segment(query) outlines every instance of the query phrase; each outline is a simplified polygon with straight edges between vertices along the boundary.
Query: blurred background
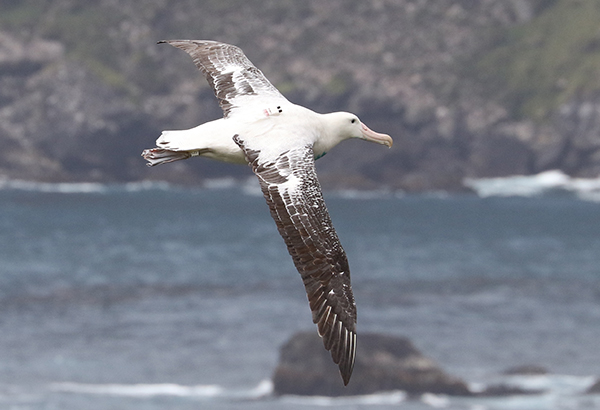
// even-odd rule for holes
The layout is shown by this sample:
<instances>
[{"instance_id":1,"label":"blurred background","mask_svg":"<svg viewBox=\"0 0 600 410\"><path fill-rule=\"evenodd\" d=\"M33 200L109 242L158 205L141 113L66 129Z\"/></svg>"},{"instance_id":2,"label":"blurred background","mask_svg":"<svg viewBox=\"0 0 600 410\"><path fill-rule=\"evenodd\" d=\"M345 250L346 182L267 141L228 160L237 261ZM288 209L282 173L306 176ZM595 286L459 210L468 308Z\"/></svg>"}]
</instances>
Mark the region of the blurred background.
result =
<instances>
[{"instance_id":1,"label":"blurred background","mask_svg":"<svg viewBox=\"0 0 600 410\"><path fill-rule=\"evenodd\" d=\"M0 9L0 177L50 181L127 181L153 179L195 184L208 177L247 175L247 170L204 161L190 161L148 171L138 157L143 148L151 147L162 129L183 129L222 116L209 87L186 54L155 42L174 38L211 39L237 44L290 100L321 112L345 110L357 113L371 128L392 135L396 145L389 151L353 143L341 147L335 157L320 162L321 179L326 186L372 188L383 185L408 191L462 190L464 178L532 174L556 168L573 177L597 177L600 171L599 108L600 72L600 11L595 0L473 0L273 1L57 0L1 0Z\"/></svg>"},{"instance_id":2,"label":"blurred background","mask_svg":"<svg viewBox=\"0 0 600 410\"><path fill-rule=\"evenodd\" d=\"M505 408L574 409L599 408L600 255L600 2L593 0L0 0L0 408L25 410L166 409L302 409L327 407L350 409L501 409ZM351 140L316 163L329 210L350 261L358 310L359 348L361 331L409 338L419 350L475 393L499 383L514 389L492 397L386 394L340 398L278 396L271 381L281 346L299 330L315 331L301 284L249 168L196 159L148 169L140 155L166 129L186 129L223 115L208 85L185 52L157 43L160 39L213 39L238 45L289 100L320 112L352 110L372 129L394 137L392 150Z\"/></svg>"}]
</instances>

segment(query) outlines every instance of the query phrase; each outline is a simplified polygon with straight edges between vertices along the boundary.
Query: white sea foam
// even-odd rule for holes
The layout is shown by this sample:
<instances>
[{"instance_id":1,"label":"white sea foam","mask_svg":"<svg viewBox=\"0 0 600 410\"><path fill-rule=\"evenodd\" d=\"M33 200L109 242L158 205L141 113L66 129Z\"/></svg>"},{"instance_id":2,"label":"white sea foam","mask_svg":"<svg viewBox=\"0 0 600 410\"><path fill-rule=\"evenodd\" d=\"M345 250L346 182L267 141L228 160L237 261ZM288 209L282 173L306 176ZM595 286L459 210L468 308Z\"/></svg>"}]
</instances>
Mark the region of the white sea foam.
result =
<instances>
[{"instance_id":1,"label":"white sea foam","mask_svg":"<svg viewBox=\"0 0 600 410\"><path fill-rule=\"evenodd\" d=\"M16 180L0 180L0 189L6 189L43 192L62 193L99 193L106 192L108 188L106 184L88 182L82 183L51 183Z\"/></svg>"},{"instance_id":2,"label":"white sea foam","mask_svg":"<svg viewBox=\"0 0 600 410\"><path fill-rule=\"evenodd\" d=\"M246 389L238 389L214 385L201 385L189 386L169 383L159 384L87 384L66 382L51 384L49 390L56 393L65 393L129 397L142 399L160 396L183 397L194 399L221 400L275 400L283 405L291 405L311 407L326 407L341 408L361 406L388 406L411 402L407 394L401 391L383 392L365 395L334 397L285 395L273 399L273 383L269 380L264 380L254 387ZM584 394L596 379L592 376L546 375L525 376L501 376L487 382L493 385L498 383L521 388L527 390L540 390L540 394L535 394L489 397L457 397L425 393L416 401L430 408L462 408L474 410L511 409L542 409L549 410L571 408L575 409L586 408L598 408L600 404L600 395Z\"/></svg>"},{"instance_id":3,"label":"white sea foam","mask_svg":"<svg viewBox=\"0 0 600 410\"><path fill-rule=\"evenodd\" d=\"M255 177L251 177L246 179L246 181L242 183L242 191L245 195L252 196L257 196L262 197L262 192L259 184L256 178Z\"/></svg>"},{"instance_id":4,"label":"white sea foam","mask_svg":"<svg viewBox=\"0 0 600 410\"><path fill-rule=\"evenodd\" d=\"M128 192L135 192L151 190L166 190L173 189L173 186L167 182L163 181L141 181L137 182L128 182L123 185L124 190ZM115 187L119 187L118 185Z\"/></svg>"},{"instance_id":5,"label":"white sea foam","mask_svg":"<svg viewBox=\"0 0 600 410\"><path fill-rule=\"evenodd\" d=\"M203 186L209 189L227 189L234 188L240 185L239 181L232 177L225 177L223 178L218 178L208 179L204 181Z\"/></svg>"},{"instance_id":6,"label":"white sea foam","mask_svg":"<svg viewBox=\"0 0 600 410\"><path fill-rule=\"evenodd\" d=\"M591 376L558 375L552 374L546 375L521 375L509 376L505 378L505 383L509 385L519 387L526 390L538 390L567 395L583 393L596 382L596 377Z\"/></svg>"},{"instance_id":7,"label":"white sea foam","mask_svg":"<svg viewBox=\"0 0 600 410\"><path fill-rule=\"evenodd\" d=\"M109 184L93 182L64 182L54 183L17 180L0 179L0 190L15 190L36 192L74 194L75 193L106 193L116 191L136 192L148 190L164 190L171 189L171 185L166 182L154 181L148 181L132 182L121 184Z\"/></svg>"},{"instance_id":8,"label":"white sea foam","mask_svg":"<svg viewBox=\"0 0 600 410\"><path fill-rule=\"evenodd\" d=\"M118 396L143 397L162 396L182 396L213 397L221 395L223 390L220 386L211 385L186 386L175 384L133 384L129 385L125 384L85 384L64 382L51 385L51 390L60 392L64 392L84 394L111 395Z\"/></svg>"},{"instance_id":9,"label":"white sea foam","mask_svg":"<svg viewBox=\"0 0 600 410\"><path fill-rule=\"evenodd\" d=\"M394 193L388 189L372 190L343 189L335 191L334 195L345 199L362 200L378 199L382 198L386 198L394 196Z\"/></svg>"},{"instance_id":10,"label":"white sea foam","mask_svg":"<svg viewBox=\"0 0 600 410\"><path fill-rule=\"evenodd\" d=\"M450 398L445 395L439 395L430 393L426 393L421 396L421 401L426 404L434 408L444 408L449 406L450 402Z\"/></svg>"},{"instance_id":11,"label":"white sea foam","mask_svg":"<svg viewBox=\"0 0 600 410\"><path fill-rule=\"evenodd\" d=\"M477 383L476 390L481 391L485 390L485 385L507 385L531 391L539 391L540 393L493 397L457 398L449 398L449 405L463 404L465 408L486 410L501 409L542 409L547 410L597 408L600 403L600 395L590 395L585 393L597 378L593 376L581 376L548 374L549 375L530 375L500 376L490 380L485 384Z\"/></svg>"},{"instance_id":12,"label":"white sea foam","mask_svg":"<svg viewBox=\"0 0 600 410\"><path fill-rule=\"evenodd\" d=\"M248 389L230 389L217 385L201 385L189 386L170 383L156 384L90 384L67 382L50 384L50 390L57 392L83 394L121 396L145 398L159 396L170 396L200 398L225 398L248 399L256 399L271 395L273 388L271 380L263 380L255 387Z\"/></svg>"},{"instance_id":13,"label":"white sea foam","mask_svg":"<svg viewBox=\"0 0 600 410\"><path fill-rule=\"evenodd\" d=\"M475 191L480 197L503 196L515 196L532 197L555 193L569 193L581 199L600 202L600 177L592 179L580 178L572 178L558 170L550 170L535 175L525 176L519 175L499 178L465 179L464 184Z\"/></svg>"},{"instance_id":14,"label":"white sea foam","mask_svg":"<svg viewBox=\"0 0 600 410\"><path fill-rule=\"evenodd\" d=\"M328 407L335 406L370 405L391 405L398 404L406 400L407 396L405 392L399 391L393 391L364 395L335 397L321 396L308 396L286 395L281 397L280 400L285 403L312 406Z\"/></svg>"}]
</instances>

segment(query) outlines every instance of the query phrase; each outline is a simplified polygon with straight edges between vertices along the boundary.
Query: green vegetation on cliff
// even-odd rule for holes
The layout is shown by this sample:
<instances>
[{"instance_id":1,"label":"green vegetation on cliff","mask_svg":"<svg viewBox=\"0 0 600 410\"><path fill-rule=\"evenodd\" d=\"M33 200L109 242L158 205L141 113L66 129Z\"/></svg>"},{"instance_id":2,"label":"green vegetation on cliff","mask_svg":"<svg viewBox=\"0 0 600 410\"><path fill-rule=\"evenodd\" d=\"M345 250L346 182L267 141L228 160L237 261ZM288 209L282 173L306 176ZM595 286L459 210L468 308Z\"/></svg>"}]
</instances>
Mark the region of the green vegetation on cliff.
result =
<instances>
[{"instance_id":1,"label":"green vegetation on cliff","mask_svg":"<svg viewBox=\"0 0 600 410\"><path fill-rule=\"evenodd\" d=\"M477 66L479 78L486 82L485 87L500 98L506 107L512 110L512 114L520 118L532 118L536 120L544 120L561 104L574 97L580 96L584 98L600 90L600 0L557 0L539 15L530 21L521 25L508 28L498 44L482 57Z\"/></svg>"}]
</instances>

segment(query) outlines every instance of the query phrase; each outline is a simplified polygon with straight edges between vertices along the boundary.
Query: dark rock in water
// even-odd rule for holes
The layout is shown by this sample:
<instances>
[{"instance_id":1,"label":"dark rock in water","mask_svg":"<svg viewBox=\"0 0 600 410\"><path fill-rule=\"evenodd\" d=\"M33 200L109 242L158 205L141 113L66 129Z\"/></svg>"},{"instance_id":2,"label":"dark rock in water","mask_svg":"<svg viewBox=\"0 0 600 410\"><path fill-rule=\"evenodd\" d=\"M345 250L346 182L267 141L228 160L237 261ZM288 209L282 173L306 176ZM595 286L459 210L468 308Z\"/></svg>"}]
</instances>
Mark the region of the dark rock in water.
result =
<instances>
[{"instance_id":1,"label":"dark rock in water","mask_svg":"<svg viewBox=\"0 0 600 410\"><path fill-rule=\"evenodd\" d=\"M361 334L358 341L356 362L353 374L348 386L344 387L336 365L332 361L329 353L323 347L321 340L315 332L302 332L294 335L282 348L280 354L280 360L273 377L275 394L316 395L333 396L367 394L382 391L402 390L410 394L419 394L427 392L452 395L472 395L464 381L444 373L432 360L422 355L407 338L374 334Z\"/></svg>"},{"instance_id":2,"label":"dark rock in water","mask_svg":"<svg viewBox=\"0 0 600 410\"><path fill-rule=\"evenodd\" d=\"M521 365L506 369L503 373L506 375L542 375L550 373L545 367L538 365Z\"/></svg>"},{"instance_id":3,"label":"dark rock in water","mask_svg":"<svg viewBox=\"0 0 600 410\"><path fill-rule=\"evenodd\" d=\"M600 379L598 379L586 392L586 393L591 394L596 394L600 393Z\"/></svg>"}]
</instances>

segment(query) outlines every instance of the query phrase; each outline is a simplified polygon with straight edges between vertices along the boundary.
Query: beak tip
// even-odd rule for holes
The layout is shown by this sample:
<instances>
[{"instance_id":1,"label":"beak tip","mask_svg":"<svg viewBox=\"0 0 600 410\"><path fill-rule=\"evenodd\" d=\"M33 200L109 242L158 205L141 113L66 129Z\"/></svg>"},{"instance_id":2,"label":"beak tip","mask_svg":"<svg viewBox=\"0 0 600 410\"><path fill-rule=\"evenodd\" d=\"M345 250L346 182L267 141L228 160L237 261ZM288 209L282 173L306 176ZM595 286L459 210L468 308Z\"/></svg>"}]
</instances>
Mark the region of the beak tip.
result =
<instances>
[{"instance_id":1,"label":"beak tip","mask_svg":"<svg viewBox=\"0 0 600 410\"><path fill-rule=\"evenodd\" d=\"M388 146L388 148L392 148L393 142L391 136L384 134L377 133L368 128L364 123L361 123L363 129L363 133L362 138L366 140Z\"/></svg>"},{"instance_id":2,"label":"beak tip","mask_svg":"<svg viewBox=\"0 0 600 410\"><path fill-rule=\"evenodd\" d=\"M386 141L383 143L389 148L391 148L393 145L393 141L392 139L388 134L387 138L388 137Z\"/></svg>"}]
</instances>

